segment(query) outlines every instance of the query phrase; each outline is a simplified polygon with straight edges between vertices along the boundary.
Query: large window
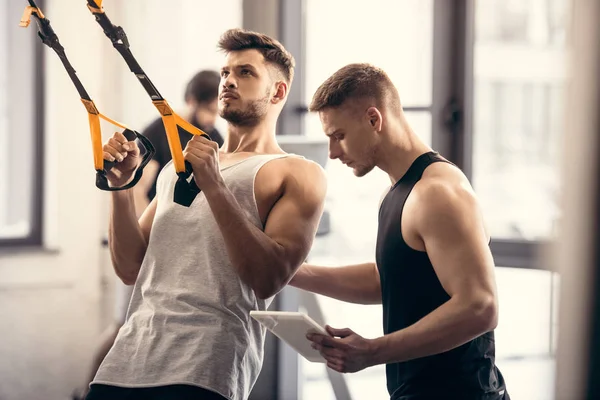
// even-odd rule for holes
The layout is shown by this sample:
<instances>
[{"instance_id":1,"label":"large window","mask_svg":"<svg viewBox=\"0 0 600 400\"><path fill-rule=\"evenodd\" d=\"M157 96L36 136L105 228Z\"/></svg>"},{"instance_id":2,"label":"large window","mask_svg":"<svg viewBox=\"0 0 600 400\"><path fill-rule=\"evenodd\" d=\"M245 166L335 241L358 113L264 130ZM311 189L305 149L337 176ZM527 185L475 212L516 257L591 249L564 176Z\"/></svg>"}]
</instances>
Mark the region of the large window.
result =
<instances>
[{"instance_id":1,"label":"large window","mask_svg":"<svg viewBox=\"0 0 600 400\"><path fill-rule=\"evenodd\" d=\"M43 117L41 107L41 61L39 40L33 26L26 30L17 26L26 3L5 0L0 0L0 246L26 244L41 244L41 175L42 151L41 118Z\"/></svg>"},{"instance_id":2,"label":"large window","mask_svg":"<svg viewBox=\"0 0 600 400\"><path fill-rule=\"evenodd\" d=\"M557 334L556 308L559 277L554 272L511 268L515 266L544 268L534 252L522 251L555 238L560 221L561 163L565 88L567 84L567 57L566 36L570 2L566 0L486 0L475 2L474 23L472 136L472 162L472 183L480 199L493 242L499 242L503 245L495 247L496 261L500 262L497 277L500 302L500 322L496 331L498 364L505 376L512 396L533 399L551 399L554 376L554 351Z\"/></svg>"},{"instance_id":3,"label":"large window","mask_svg":"<svg viewBox=\"0 0 600 400\"><path fill-rule=\"evenodd\" d=\"M475 23L474 80L473 184L481 199L493 237L516 240L540 240L555 237L557 223L560 217L558 199L560 184L559 172L561 151L560 141L563 131L563 100L566 81L566 58L565 39L568 0L488 0L477 2Z\"/></svg>"},{"instance_id":4,"label":"large window","mask_svg":"<svg viewBox=\"0 0 600 400\"><path fill-rule=\"evenodd\" d=\"M336 70L347 64L364 62L373 64L384 69L398 88L403 105L407 111L430 107L432 99L432 48L433 0L413 1L402 1L376 0L368 2L368 10L385 10L370 18L365 18L365 7L349 7L347 2L342 0L306 0L306 16L307 20L306 45L305 93L307 104L319 85ZM409 119L415 126L416 130L426 141L430 141L431 117L429 113L408 114ZM310 136L322 136L323 132L317 116L310 113L306 119L306 134Z\"/></svg>"}]
</instances>

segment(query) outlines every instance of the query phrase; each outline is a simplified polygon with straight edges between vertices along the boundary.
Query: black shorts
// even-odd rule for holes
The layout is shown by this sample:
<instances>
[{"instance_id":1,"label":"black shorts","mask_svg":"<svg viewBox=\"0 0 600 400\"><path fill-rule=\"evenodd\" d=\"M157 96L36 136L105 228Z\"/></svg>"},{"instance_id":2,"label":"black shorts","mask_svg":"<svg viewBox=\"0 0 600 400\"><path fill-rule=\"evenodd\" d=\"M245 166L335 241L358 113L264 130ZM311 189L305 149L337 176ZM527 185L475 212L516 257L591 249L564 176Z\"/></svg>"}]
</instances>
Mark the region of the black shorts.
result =
<instances>
[{"instance_id":1,"label":"black shorts","mask_svg":"<svg viewBox=\"0 0 600 400\"><path fill-rule=\"evenodd\" d=\"M155 387L137 388L129 388L105 385L101 384L92 384L89 393L84 400L228 400L219 394L209 390L195 386L187 385L171 385Z\"/></svg>"}]
</instances>

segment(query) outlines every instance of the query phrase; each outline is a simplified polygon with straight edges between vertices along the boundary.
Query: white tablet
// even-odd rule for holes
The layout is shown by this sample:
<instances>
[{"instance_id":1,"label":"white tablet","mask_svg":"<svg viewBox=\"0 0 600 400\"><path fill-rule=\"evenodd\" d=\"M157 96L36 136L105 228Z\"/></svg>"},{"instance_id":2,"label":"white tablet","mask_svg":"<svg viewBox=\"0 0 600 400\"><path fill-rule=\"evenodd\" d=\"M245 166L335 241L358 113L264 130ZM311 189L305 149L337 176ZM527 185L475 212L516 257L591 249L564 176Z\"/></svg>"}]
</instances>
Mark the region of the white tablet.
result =
<instances>
[{"instance_id":1,"label":"white tablet","mask_svg":"<svg viewBox=\"0 0 600 400\"><path fill-rule=\"evenodd\" d=\"M319 352L311 347L312 342L305 337L310 332L320 333L328 335L325 329L305 314L298 312L270 311L250 311L250 316L259 322L275 335L294 349L309 361L324 363L326 362Z\"/></svg>"}]
</instances>

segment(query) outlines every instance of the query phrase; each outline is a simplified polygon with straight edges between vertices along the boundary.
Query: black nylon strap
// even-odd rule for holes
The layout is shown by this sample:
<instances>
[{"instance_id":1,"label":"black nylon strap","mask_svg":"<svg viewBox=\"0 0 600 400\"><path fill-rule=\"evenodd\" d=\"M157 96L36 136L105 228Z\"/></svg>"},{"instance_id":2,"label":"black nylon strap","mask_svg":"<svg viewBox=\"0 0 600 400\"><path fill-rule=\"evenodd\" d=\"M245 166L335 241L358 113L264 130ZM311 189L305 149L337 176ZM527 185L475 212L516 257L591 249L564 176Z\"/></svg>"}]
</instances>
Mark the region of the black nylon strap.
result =
<instances>
[{"instance_id":1,"label":"black nylon strap","mask_svg":"<svg viewBox=\"0 0 600 400\"><path fill-rule=\"evenodd\" d=\"M46 18L40 18L38 14L35 12L31 14L35 19L38 26L38 35L44 44L53 49L59 57L73 83L82 99L91 101L91 99L77 75L75 70L68 60L64 49L50 24L50 21ZM34 1L30 0L30 4Z\"/></svg>"},{"instance_id":2,"label":"black nylon strap","mask_svg":"<svg viewBox=\"0 0 600 400\"><path fill-rule=\"evenodd\" d=\"M96 20L102 28L105 34L111 41L114 47L121 55L129 67L131 72L134 73L152 100L165 100L150 80L137 61L130 50L127 36L122 27L118 26L115 26L104 12L99 13L92 11ZM94 9L98 9L99 7L94 0L88 0L88 5Z\"/></svg>"},{"instance_id":3,"label":"black nylon strap","mask_svg":"<svg viewBox=\"0 0 600 400\"><path fill-rule=\"evenodd\" d=\"M163 101L165 100L150 80L137 61L130 50L127 36L122 27L114 25L103 11L94 0L87 0L88 7L103 30L105 34L111 41L114 47L121 55L131 70L140 82L150 97L154 101ZM191 165L185 161L186 171L178 173L178 179L175 185L174 192L174 202L184 206L189 207L197 195L200 191L193 178L189 183L187 180L192 173ZM158 109L162 116L170 115L170 111L166 109ZM209 136L205 135L209 140Z\"/></svg>"},{"instance_id":4,"label":"black nylon strap","mask_svg":"<svg viewBox=\"0 0 600 400\"><path fill-rule=\"evenodd\" d=\"M34 0L29 0L29 5L35 9L30 15L35 18L38 29L38 35L44 44L54 50L60 59L82 100L89 102L86 106L87 113L99 115L98 110L93 106L93 102L76 74L75 70L67 58L64 48L61 44L48 19L44 17L42 13L37 6ZM102 190L111 191L124 190L134 186L140 180L144 168L151 159L155 153L155 149L151 142L144 136L130 129L126 129L123 133L127 139L131 141L139 139L146 151L132 181L128 184L122 187L110 187L105 173L114 166L115 162L104 161L104 169L96 171L96 186Z\"/></svg>"}]
</instances>

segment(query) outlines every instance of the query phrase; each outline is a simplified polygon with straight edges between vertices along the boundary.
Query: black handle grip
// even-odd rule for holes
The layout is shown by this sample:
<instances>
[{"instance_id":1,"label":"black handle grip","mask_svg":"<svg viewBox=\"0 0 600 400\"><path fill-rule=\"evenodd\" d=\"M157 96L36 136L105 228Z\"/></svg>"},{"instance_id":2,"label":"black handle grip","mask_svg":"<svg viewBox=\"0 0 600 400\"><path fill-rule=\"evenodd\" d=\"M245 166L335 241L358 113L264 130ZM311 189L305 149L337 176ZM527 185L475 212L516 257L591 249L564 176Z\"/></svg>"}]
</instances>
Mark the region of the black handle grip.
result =
<instances>
[{"instance_id":1,"label":"black handle grip","mask_svg":"<svg viewBox=\"0 0 600 400\"><path fill-rule=\"evenodd\" d=\"M133 187L140 179L143 173L143 169L155 154L155 149L150 140L137 132L125 128L123 134L130 142L138 138L146 151L132 181L123 187L110 187L110 186L106 177L106 172L110 170L117 163L104 160L104 169L100 170L97 170L96 177L96 186L102 190L109 191L124 190Z\"/></svg>"},{"instance_id":2,"label":"black handle grip","mask_svg":"<svg viewBox=\"0 0 600 400\"><path fill-rule=\"evenodd\" d=\"M175 185L173 201L176 203L186 207L189 207L197 195L201 190L196 184L194 178L188 182L187 179L192 175L193 171L191 164L187 161L185 161L185 171L178 174L178 179ZM212 140L208 134L202 134L202 136L208 139L208 140Z\"/></svg>"},{"instance_id":3,"label":"black handle grip","mask_svg":"<svg viewBox=\"0 0 600 400\"><path fill-rule=\"evenodd\" d=\"M191 164L187 161L185 161L185 171L179 174L179 176L185 179L189 178L193 172L193 170ZM204 137L209 140L212 141L212 140L208 134L205 133L200 136ZM183 130L187 132L185 129Z\"/></svg>"},{"instance_id":4,"label":"black handle grip","mask_svg":"<svg viewBox=\"0 0 600 400\"><path fill-rule=\"evenodd\" d=\"M124 129L123 134L128 141L134 141L138 138L137 137L135 132L129 129ZM116 161L112 161L104 160L104 170L107 172L111 170L117 163Z\"/></svg>"}]
</instances>

